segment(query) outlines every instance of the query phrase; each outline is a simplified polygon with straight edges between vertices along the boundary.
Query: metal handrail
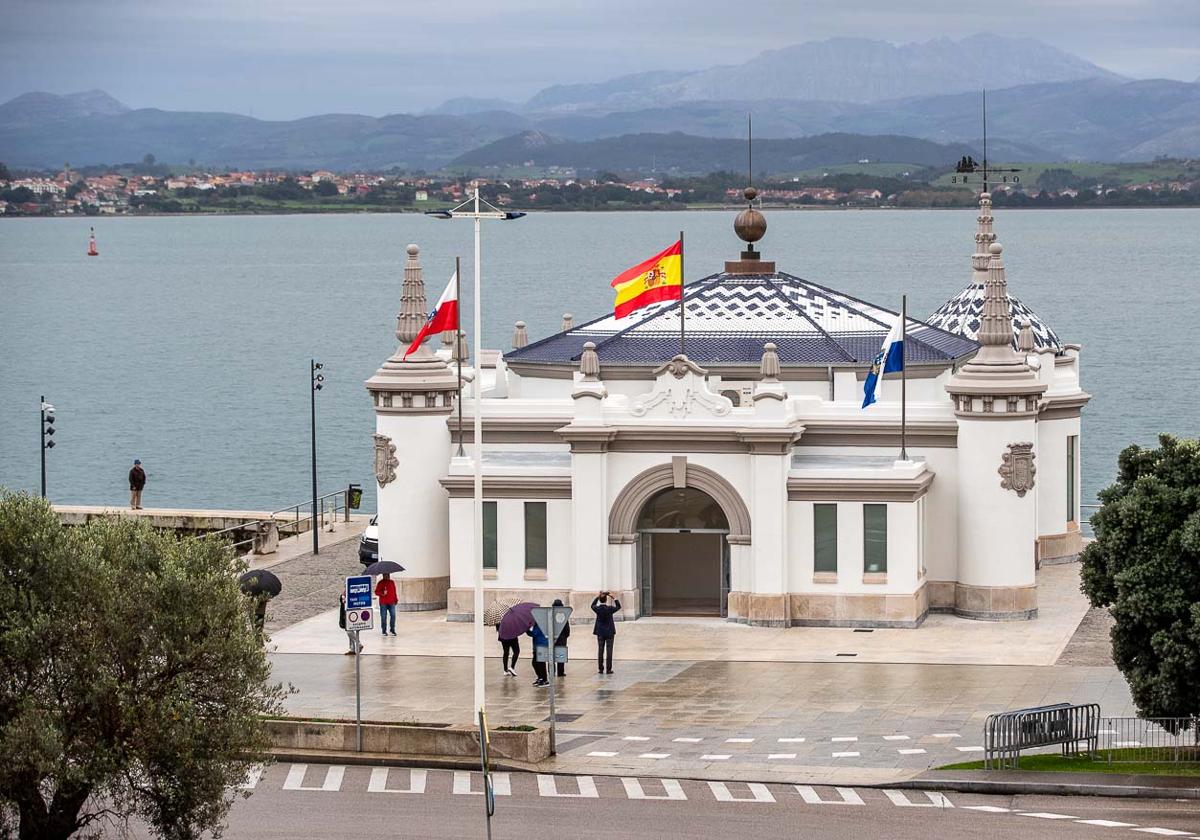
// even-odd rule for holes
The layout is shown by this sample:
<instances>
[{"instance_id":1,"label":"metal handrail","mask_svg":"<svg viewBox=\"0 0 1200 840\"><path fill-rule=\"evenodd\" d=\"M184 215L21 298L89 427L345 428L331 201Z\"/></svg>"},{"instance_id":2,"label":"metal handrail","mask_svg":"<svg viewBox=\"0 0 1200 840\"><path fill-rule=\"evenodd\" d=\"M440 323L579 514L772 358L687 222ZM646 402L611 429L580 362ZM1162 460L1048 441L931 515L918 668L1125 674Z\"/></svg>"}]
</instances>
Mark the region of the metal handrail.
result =
<instances>
[{"instance_id":1,"label":"metal handrail","mask_svg":"<svg viewBox=\"0 0 1200 840\"><path fill-rule=\"evenodd\" d=\"M300 517L300 508L307 506L312 507L312 501L308 500L273 511L267 517L250 521L208 533L202 536L214 536L257 528L262 522L275 522L280 531L289 527L294 528L297 535L301 533L300 525L318 517L311 527L322 527L328 515L336 520L338 512L342 511L342 521L350 522L349 487L343 489L317 497L319 512L310 511L306 516ZM252 537L230 544L234 549L253 544L257 537ZM294 520L280 522L279 515L294 512ZM326 500L340 498L340 504L337 500L327 508Z\"/></svg>"}]
</instances>

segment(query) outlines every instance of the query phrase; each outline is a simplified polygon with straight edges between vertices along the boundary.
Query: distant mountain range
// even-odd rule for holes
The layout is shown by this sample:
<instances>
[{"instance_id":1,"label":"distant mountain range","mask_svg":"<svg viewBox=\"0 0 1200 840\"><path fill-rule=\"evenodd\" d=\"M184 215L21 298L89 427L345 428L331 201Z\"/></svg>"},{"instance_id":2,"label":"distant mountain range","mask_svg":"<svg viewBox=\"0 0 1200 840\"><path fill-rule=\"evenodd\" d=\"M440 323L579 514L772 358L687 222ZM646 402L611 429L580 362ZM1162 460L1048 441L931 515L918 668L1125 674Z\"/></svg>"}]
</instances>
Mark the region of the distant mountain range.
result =
<instances>
[{"instance_id":1,"label":"distant mountain range","mask_svg":"<svg viewBox=\"0 0 1200 840\"><path fill-rule=\"evenodd\" d=\"M743 64L688 72L646 72L598 83L549 86L523 103L466 97L451 100L431 112L380 117L332 114L287 121L265 121L234 114L129 108L101 91L65 95L29 93L0 105L0 160L15 168L136 162L149 152L166 162L216 167L434 170L446 165L501 166L549 160L581 170L691 170L726 158L723 144L699 144L699 139L743 138L746 114L753 112L756 138L767 140L813 139L817 143L780 146L778 155L758 155L766 171L821 148L821 166L867 158L919 165L938 151L931 143L956 148L966 143L978 157L981 128L980 88L988 88L989 155L994 159L1123 161L1200 156L1200 81L1128 80L1038 41L985 35L899 46L856 39L835 39L766 52ZM820 135L838 136L839 152Z\"/></svg>"}]
</instances>

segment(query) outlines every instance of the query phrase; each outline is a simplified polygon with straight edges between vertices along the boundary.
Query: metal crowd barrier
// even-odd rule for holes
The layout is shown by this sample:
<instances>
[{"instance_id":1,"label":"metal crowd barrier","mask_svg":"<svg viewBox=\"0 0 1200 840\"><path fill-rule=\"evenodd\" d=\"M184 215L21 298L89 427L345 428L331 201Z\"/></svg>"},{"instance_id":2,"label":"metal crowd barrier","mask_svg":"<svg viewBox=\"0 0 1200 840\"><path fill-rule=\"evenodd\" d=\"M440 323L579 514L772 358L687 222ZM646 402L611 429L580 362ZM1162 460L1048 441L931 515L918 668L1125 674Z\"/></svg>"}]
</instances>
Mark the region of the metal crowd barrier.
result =
<instances>
[{"instance_id":1,"label":"metal crowd barrier","mask_svg":"<svg viewBox=\"0 0 1200 840\"><path fill-rule=\"evenodd\" d=\"M1150 719L1124 717L1103 719L1100 734L1104 737L1100 755L1111 763L1173 763L1200 762L1200 718L1154 718Z\"/></svg>"},{"instance_id":2,"label":"metal crowd barrier","mask_svg":"<svg viewBox=\"0 0 1200 840\"><path fill-rule=\"evenodd\" d=\"M1063 755L1078 754L1082 745L1084 751L1091 752L1098 749L1100 710L1098 704L1073 705L1063 703L1010 711L987 716L984 727L984 769L1018 769L1021 750L1059 745Z\"/></svg>"}]
</instances>

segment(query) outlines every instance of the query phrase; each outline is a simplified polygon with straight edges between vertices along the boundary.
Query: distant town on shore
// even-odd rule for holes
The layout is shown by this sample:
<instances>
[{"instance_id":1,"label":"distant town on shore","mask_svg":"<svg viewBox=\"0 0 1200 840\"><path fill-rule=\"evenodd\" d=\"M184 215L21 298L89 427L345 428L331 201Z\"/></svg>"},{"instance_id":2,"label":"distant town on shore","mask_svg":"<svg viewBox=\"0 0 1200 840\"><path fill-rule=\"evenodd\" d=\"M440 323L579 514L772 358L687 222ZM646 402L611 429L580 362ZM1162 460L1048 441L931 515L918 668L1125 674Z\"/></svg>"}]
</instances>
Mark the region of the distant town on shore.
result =
<instances>
[{"instance_id":1,"label":"distant town on shore","mask_svg":"<svg viewBox=\"0 0 1200 840\"><path fill-rule=\"evenodd\" d=\"M264 214L327 212L418 212L465 200L477 186L486 199L498 205L540 210L696 209L741 203L746 173L717 172L702 176L651 176L605 172L584 176L569 168L481 176L475 173L443 174L388 172L203 171L192 166L163 165L149 155L139 164L74 169L68 165L57 171L10 171L0 163L0 216L130 215L211 213ZM1020 167L997 166L990 187L996 205L1016 208L1089 207L1200 206L1200 159L1160 159L1152 162L1123 164L1073 163L1024 164ZM924 168L864 161L783 177L758 178L759 197L765 205L781 207L874 208L971 207L983 185L982 173L958 174L952 167Z\"/></svg>"}]
</instances>

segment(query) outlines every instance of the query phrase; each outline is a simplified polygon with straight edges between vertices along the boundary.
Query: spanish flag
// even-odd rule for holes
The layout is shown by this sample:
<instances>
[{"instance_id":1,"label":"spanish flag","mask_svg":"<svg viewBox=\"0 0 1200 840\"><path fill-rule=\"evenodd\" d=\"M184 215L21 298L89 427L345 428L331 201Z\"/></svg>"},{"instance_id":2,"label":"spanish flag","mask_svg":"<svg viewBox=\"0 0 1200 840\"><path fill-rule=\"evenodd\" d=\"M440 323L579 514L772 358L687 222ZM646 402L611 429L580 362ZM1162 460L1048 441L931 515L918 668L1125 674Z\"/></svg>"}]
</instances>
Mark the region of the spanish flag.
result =
<instances>
[{"instance_id":1,"label":"spanish flag","mask_svg":"<svg viewBox=\"0 0 1200 840\"><path fill-rule=\"evenodd\" d=\"M682 295L682 238L662 252L625 271L612 280L611 286L616 290L614 305L614 317L621 318L652 303L680 299Z\"/></svg>"}]
</instances>

